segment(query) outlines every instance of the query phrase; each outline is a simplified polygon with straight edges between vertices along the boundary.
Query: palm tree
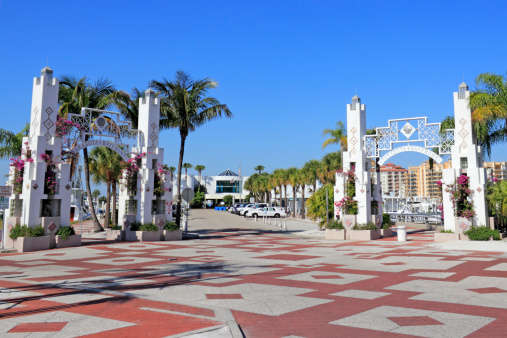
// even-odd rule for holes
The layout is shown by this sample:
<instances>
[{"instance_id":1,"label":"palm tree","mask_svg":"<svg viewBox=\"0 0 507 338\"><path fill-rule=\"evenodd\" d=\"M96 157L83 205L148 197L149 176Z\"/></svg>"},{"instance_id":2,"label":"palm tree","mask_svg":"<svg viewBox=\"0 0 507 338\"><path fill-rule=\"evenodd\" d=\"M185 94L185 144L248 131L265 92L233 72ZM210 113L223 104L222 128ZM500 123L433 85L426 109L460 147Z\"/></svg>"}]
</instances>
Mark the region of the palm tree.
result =
<instances>
[{"instance_id":1,"label":"palm tree","mask_svg":"<svg viewBox=\"0 0 507 338\"><path fill-rule=\"evenodd\" d=\"M176 223L180 225L181 189L181 173L186 139L189 133L205 123L222 116L228 117L232 117L232 114L226 105L221 103L215 98L207 96L209 90L217 87L217 83L207 78L200 80L192 80L189 75L181 71L177 71L175 80L171 82L164 78L162 81L152 81L151 86L156 90L158 95L161 99L161 115L164 119L161 123L163 127L170 127L179 128L181 140L178 167L178 203L177 208Z\"/></svg>"},{"instance_id":2,"label":"palm tree","mask_svg":"<svg viewBox=\"0 0 507 338\"><path fill-rule=\"evenodd\" d=\"M13 132L0 128L0 159L6 159L21 156L21 151L23 144L23 138L29 135L30 128L30 124L28 122L23 129L19 132L15 134Z\"/></svg>"},{"instance_id":3,"label":"palm tree","mask_svg":"<svg viewBox=\"0 0 507 338\"><path fill-rule=\"evenodd\" d=\"M189 186L188 185L187 180L187 173L188 169L194 168L193 167L193 165L189 163L183 163L183 167L185 170L185 187Z\"/></svg>"},{"instance_id":4,"label":"palm tree","mask_svg":"<svg viewBox=\"0 0 507 338\"><path fill-rule=\"evenodd\" d=\"M171 174L170 177L171 183L172 185L174 171L177 169L173 166L169 166L171 167L168 167L168 171L169 170Z\"/></svg>"},{"instance_id":5,"label":"palm tree","mask_svg":"<svg viewBox=\"0 0 507 338\"><path fill-rule=\"evenodd\" d=\"M203 165L197 165L193 168L198 171L198 179L200 185L201 183L201 174L204 169L205 171L205 166Z\"/></svg>"},{"instance_id":6,"label":"palm tree","mask_svg":"<svg viewBox=\"0 0 507 338\"><path fill-rule=\"evenodd\" d=\"M98 200L97 199L100 195L100 191L97 189L96 189L92 192L92 196L95 201L96 199L98 204Z\"/></svg>"},{"instance_id":7,"label":"palm tree","mask_svg":"<svg viewBox=\"0 0 507 338\"><path fill-rule=\"evenodd\" d=\"M299 181L300 181L298 168L294 167L290 167L292 168L287 169L287 182L292 186L293 194L293 208L292 212L294 219L296 216L296 192L299 187Z\"/></svg>"},{"instance_id":8,"label":"palm tree","mask_svg":"<svg viewBox=\"0 0 507 338\"><path fill-rule=\"evenodd\" d=\"M338 152L333 152L325 155L322 159L320 163L320 167L317 171L319 178L320 182L324 184L330 183L334 185L335 181L335 172L340 168L341 162L341 154Z\"/></svg>"},{"instance_id":9,"label":"palm tree","mask_svg":"<svg viewBox=\"0 0 507 338\"><path fill-rule=\"evenodd\" d=\"M110 80L105 78L101 78L91 85L86 77L78 79L72 76L64 75L60 81L58 98L60 106L58 112L61 117L67 118L69 113L80 114L81 108L85 107L104 110L110 104L111 94L115 92L115 88ZM83 148L84 169L87 195L89 201L92 201L90 182L89 161L87 148ZM90 203L90 210L94 225L94 231L97 232L104 230L97 218L93 204L94 203ZM89 140L89 136L86 136L85 141Z\"/></svg>"},{"instance_id":10,"label":"palm tree","mask_svg":"<svg viewBox=\"0 0 507 338\"><path fill-rule=\"evenodd\" d=\"M342 121L338 121L336 124L336 129L325 129L323 132L323 136L329 136L329 138L323 142L322 149L323 149L329 145L336 144L340 145L340 154L343 159L343 152L347 147L347 140L346 129Z\"/></svg>"},{"instance_id":11,"label":"palm tree","mask_svg":"<svg viewBox=\"0 0 507 338\"><path fill-rule=\"evenodd\" d=\"M306 162L303 167L304 170L308 176L310 182L308 182L308 183L313 185L313 189L312 193L316 193L316 186L318 178L318 170L320 166L320 162L317 160L313 159L311 160Z\"/></svg>"},{"instance_id":12,"label":"palm tree","mask_svg":"<svg viewBox=\"0 0 507 338\"><path fill-rule=\"evenodd\" d=\"M305 219L305 189L307 184L315 184L315 180L313 174L309 169L308 167L304 166L303 168L299 169L299 182L298 182L302 190L302 201L301 205L302 211L302 219Z\"/></svg>"},{"instance_id":13,"label":"palm tree","mask_svg":"<svg viewBox=\"0 0 507 338\"><path fill-rule=\"evenodd\" d=\"M112 217L114 225L116 218L116 186L118 178L121 174L121 166L120 164L122 160L121 156L111 149L104 147L96 147L91 150L89 160L90 171L93 175L93 179L95 183L106 182L106 209L104 227L109 228L110 213L111 193L111 190L113 194L113 213Z\"/></svg>"},{"instance_id":14,"label":"palm tree","mask_svg":"<svg viewBox=\"0 0 507 338\"><path fill-rule=\"evenodd\" d=\"M501 181L497 183L492 185L488 188L488 192L486 196L489 208L492 212L492 214L498 218L500 225L505 225L507 221L507 181Z\"/></svg>"},{"instance_id":15,"label":"palm tree","mask_svg":"<svg viewBox=\"0 0 507 338\"><path fill-rule=\"evenodd\" d=\"M127 120L131 122L132 129L138 129L139 109L139 99L144 97L144 91L141 91L135 87L132 89L130 94L124 91L117 91L111 94L110 98L110 102Z\"/></svg>"},{"instance_id":16,"label":"palm tree","mask_svg":"<svg viewBox=\"0 0 507 338\"><path fill-rule=\"evenodd\" d=\"M279 187L280 197L280 206L282 203L282 196L283 178L285 170L283 169L277 169L273 171L272 176L273 185L277 185ZM276 200L276 195L275 198Z\"/></svg>"},{"instance_id":17,"label":"palm tree","mask_svg":"<svg viewBox=\"0 0 507 338\"><path fill-rule=\"evenodd\" d=\"M257 165L254 169L256 172L257 170L260 175L261 173L265 168L265 167L261 165Z\"/></svg>"}]
</instances>

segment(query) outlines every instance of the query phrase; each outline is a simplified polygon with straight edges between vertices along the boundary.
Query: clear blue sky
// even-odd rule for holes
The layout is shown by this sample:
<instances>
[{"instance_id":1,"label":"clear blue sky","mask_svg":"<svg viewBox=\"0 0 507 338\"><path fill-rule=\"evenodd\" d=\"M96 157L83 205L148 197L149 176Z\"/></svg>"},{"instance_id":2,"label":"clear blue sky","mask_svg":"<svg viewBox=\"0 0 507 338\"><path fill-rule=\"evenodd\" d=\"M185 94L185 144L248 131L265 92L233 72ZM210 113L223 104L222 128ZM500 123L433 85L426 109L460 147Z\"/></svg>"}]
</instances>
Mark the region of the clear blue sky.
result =
<instances>
[{"instance_id":1,"label":"clear blue sky","mask_svg":"<svg viewBox=\"0 0 507 338\"><path fill-rule=\"evenodd\" d=\"M185 1L28 1L0 0L0 100L1 128L17 131L29 120L33 77L38 76L48 60L57 77L67 74L94 79L103 76L110 78L118 89L145 88L151 79L173 78L176 70L184 70L196 78L209 77L219 82L219 88L210 93L231 108L234 119L213 121L188 137L184 161L207 166L204 175L216 175L228 168L237 172L241 160L243 175L250 175L257 164L264 165L269 172L277 168L300 167L311 158L320 159L326 152L338 150L336 146L322 150L322 129L333 127L338 120L346 121L345 106L356 92L367 107L367 123L369 127L387 125L387 119L428 116L430 122L440 122L444 116L453 114L452 94L464 78L473 90L475 76L483 72L506 73L507 37L505 26L506 1ZM179 135L177 129L162 133L166 164L177 166ZM427 158L421 155L398 155L391 160L399 165L418 164ZM507 161L507 146L494 147L492 160ZM8 161L0 161L0 175L7 172Z\"/></svg>"}]
</instances>

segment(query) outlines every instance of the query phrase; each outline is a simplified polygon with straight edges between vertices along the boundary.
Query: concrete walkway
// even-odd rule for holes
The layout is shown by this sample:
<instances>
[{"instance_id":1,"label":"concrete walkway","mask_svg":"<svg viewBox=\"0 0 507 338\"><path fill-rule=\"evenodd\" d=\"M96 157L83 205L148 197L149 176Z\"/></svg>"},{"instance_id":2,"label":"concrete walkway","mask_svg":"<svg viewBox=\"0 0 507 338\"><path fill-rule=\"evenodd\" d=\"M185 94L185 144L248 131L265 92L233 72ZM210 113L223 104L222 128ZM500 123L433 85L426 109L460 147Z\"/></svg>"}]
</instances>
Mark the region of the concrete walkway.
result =
<instances>
[{"instance_id":1,"label":"concrete walkway","mask_svg":"<svg viewBox=\"0 0 507 338\"><path fill-rule=\"evenodd\" d=\"M0 255L0 337L71 337L80 335L138 337L190 336L195 337L273 337L396 336L400 334L428 337L505 336L507 317L507 256L502 246L496 246L489 251L455 250L433 246L432 232L418 231L409 235L409 241L404 243L389 239L370 242L330 241L319 239L302 239L292 235L297 232L315 229L316 225L298 221L288 221L286 230L227 213L209 210L192 210L188 230L199 234L201 239L175 242L112 243L91 239L78 248L60 249L32 253ZM486 250L490 242L481 243Z\"/></svg>"}]
</instances>

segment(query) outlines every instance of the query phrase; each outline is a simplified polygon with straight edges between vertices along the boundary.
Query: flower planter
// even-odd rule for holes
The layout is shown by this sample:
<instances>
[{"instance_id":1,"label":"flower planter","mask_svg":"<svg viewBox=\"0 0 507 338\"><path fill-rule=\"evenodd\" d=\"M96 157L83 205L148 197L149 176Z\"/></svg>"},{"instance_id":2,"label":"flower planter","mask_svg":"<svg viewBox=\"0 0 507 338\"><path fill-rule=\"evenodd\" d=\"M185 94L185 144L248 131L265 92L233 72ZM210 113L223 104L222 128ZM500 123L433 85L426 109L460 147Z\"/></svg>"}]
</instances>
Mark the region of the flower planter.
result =
<instances>
[{"instance_id":1,"label":"flower planter","mask_svg":"<svg viewBox=\"0 0 507 338\"><path fill-rule=\"evenodd\" d=\"M389 229L380 229L382 239L383 238L392 237L393 235L393 230Z\"/></svg>"},{"instance_id":2,"label":"flower planter","mask_svg":"<svg viewBox=\"0 0 507 338\"><path fill-rule=\"evenodd\" d=\"M19 252L27 252L44 250L48 250L50 247L50 235L34 237L19 237L13 240L14 244L14 248Z\"/></svg>"},{"instance_id":3,"label":"flower planter","mask_svg":"<svg viewBox=\"0 0 507 338\"><path fill-rule=\"evenodd\" d=\"M328 240L345 240L345 230L343 229L325 229L325 239Z\"/></svg>"},{"instance_id":4,"label":"flower planter","mask_svg":"<svg viewBox=\"0 0 507 338\"><path fill-rule=\"evenodd\" d=\"M106 229L106 238L107 240L122 241L125 239L125 231L123 230L118 230Z\"/></svg>"},{"instance_id":5,"label":"flower planter","mask_svg":"<svg viewBox=\"0 0 507 338\"><path fill-rule=\"evenodd\" d=\"M457 241L460 239L460 235L457 233L443 233L435 232L434 235L434 241L436 242L440 242Z\"/></svg>"},{"instance_id":6,"label":"flower planter","mask_svg":"<svg viewBox=\"0 0 507 338\"><path fill-rule=\"evenodd\" d=\"M63 236L56 235L55 237L56 241L56 248L74 247L81 246L81 235L71 235L68 239L64 239L60 238Z\"/></svg>"},{"instance_id":7,"label":"flower planter","mask_svg":"<svg viewBox=\"0 0 507 338\"><path fill-rule=\"evenodd\" d=\"M171 231L167 230L163 230L162 237L164 241L173 241L182 240L182 230L175 230Z\"/></svg>"},{"instance_id":8,"label":"flower planter","mask_svg":"<svg viewBox=\"0 0 507 338\"><path fill-rule=\"evenodd\" d=\"M125 240L128 241L160 241L160 231L134 231L126 230L125 233Z\"/></svg>"},{"instance_id":9,"label":"flower planter","mask_svg":"<svg viewBox=\"0 0 507 338\"><path fill-rule=\"evenodd\" d=\"M342 222L345 229L349 229L353 227L357 222L357 215L352 215L344 214L342 218Z\"/></svg>"},{"instance_id":10,"label":"flower planter","mask_svg":"<svg viewBox=\"0 0 507 338\"><path fill-rule=\"evenodd\" d=\"M346 238L350 240L361 241L368 241L373 240L380 239L381 234L380 230L347 230L346 234Z\"/></svg>"}]
</instances>

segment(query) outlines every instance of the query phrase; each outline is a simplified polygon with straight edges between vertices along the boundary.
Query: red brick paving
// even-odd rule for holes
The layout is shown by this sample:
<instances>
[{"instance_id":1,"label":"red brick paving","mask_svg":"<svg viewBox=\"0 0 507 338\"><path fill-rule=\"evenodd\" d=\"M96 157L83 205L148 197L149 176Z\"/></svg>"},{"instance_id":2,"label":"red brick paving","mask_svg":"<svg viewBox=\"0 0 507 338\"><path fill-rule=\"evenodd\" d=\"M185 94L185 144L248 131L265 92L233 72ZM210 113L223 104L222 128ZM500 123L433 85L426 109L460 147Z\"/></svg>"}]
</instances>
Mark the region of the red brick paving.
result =
<instances>
[{"instance_id":1,"label":"red brick paving","mask_svg":"<svg viewBox=\"0 0 507 338\"><path fill-rule=\"evenodd\" d=\"M330 300L331 302L275 316L264 315L240 310L232 310L234 317L248 337L281 337L291 335L306 337L361 336L390 337L400 334L328 324L332 321L358 314L384 305L495 318L493 322L473 332L470 336L501 336L505 334L507 318L507 309L409 299L420 294L419 290L403 291L387 289L391 286L415 280L458 282L470 276L506 278L506 271L485 270L501 263L507 263L507 259L497 257L497 253L473 252L455 256L440 250L431 250L432 254L418 254L419 249L429 250L422 245L432 242L426 234L409 235L410 241L403 246L406 250L391 246L388 250L380 253L360 252L361 248L381 247L381 242L391 242L392 238L382 239L376 245L363 242L329 242L320 247L321 241L301 241L296 245L294 238L286 236L263 237L262 242L267 248L247 247L259 243L254 236L244 237L239 229L234 229L235 233L224 231L212 234L218 242L222 238L238 241L234 244L216 245L210 240L201 240L199 245L192 246L196 255L186 257L175 255L165 257L158 255L157 251L192 247L190 241L188 245L176 245L169 243L149 243L149 248L143 244L130 245L131 248L143 248L143 255L123 255L129 252L128 248L95 244L86 247L108 253L99 257L83 257L72 260L52 260L51 257L61 257L66 254L55 250L40 259L63 267L78 267L84 270L70 270L70 274L62 276L29 278L31 282L48 282L64 279L70 282L75 279L112 276L116 279L140 279L148 281L143 283L108 286L102 289L126 292L148 288L163 288L180 285L196 285L220 287L233 286L248 283L310 289L307 293L297 296ZM24 306L0 310L0 326L3 319L54 311L64 311L118 320L137 325L92 335L93 337L128 336L147 336L162 337L220 325L223 321L195 317L191 315L215 318L214 312L198 305L193 306L115 295L102 299L74 304L63 304L46 297L77 294L84 292L51 286L23 283L17 272L0 272L0 287L15 290L37 292L43 295L23 296L3 301ZM337 255L337 261L332 263L307 264L305 260L319 259L319 255L289 254L296 252L304 252L314 247L335 249L356 248L357 252L337 251L337 253L354 259L374 262L389 257L409 257L430 258L437 257L442 261L458 261L462 263L444 270L422 269L416 266L400 272L375 271L361 270L341 263ZM229 276L237 279L219 284L212 284L205 281L225 276L218 271L228 272L228 259L235 257L205 256L201 254L218 252L225 248L252 253L270 252L255 258L273 260L273 265L266 266L280 270ZM161 265L193 262L197 259L220 261L220 265L195 265L206 274L204 279L199 276L172 276L152 273L152 268ZM400 326L443 325L427 316L388 317ZM47 323L55 326L38 323L24 323L15 327L9 332L39 332L56 331L63 323ZM358 290L390 293L375 299L364 299L334 296L330 294L349 290ZM367 275L376 277L347 284L339 285L330 283L325 280L344 280L335 273ZM238 293L206 293L207 300L244 300L243 295ZM329 275L311 275L317 282L283 279L279 278L314 271L329 272ZM436 272L455 273L445 279L410 276L416 272ZM504 294L505 290L495 287L473 288L467 289L478 294L495 293ZM22 262L1 260L0 267L30 268ZM379 264L385 268L407 265L401 260ZM495 258L493 261L459 261L468 257ZM119 265L93 263L106 258L115 263L128 263ZM135 264L135 257L150 258L154 261ZM82 283L111 284L115 281L98 281L90 280ZM201 245L212 246L215 250L199 250ZM124 271L103 273L98 270L119 269ZM143 310L141 308L152 308L167 311L163 312ZM250 235L253 231L244 231L244 235ZM297 266L286 265L298 262ZM170 257L178 258L169 262ZM9 256L2 254L1 259Z\"/></svg>"}]
</instances>

